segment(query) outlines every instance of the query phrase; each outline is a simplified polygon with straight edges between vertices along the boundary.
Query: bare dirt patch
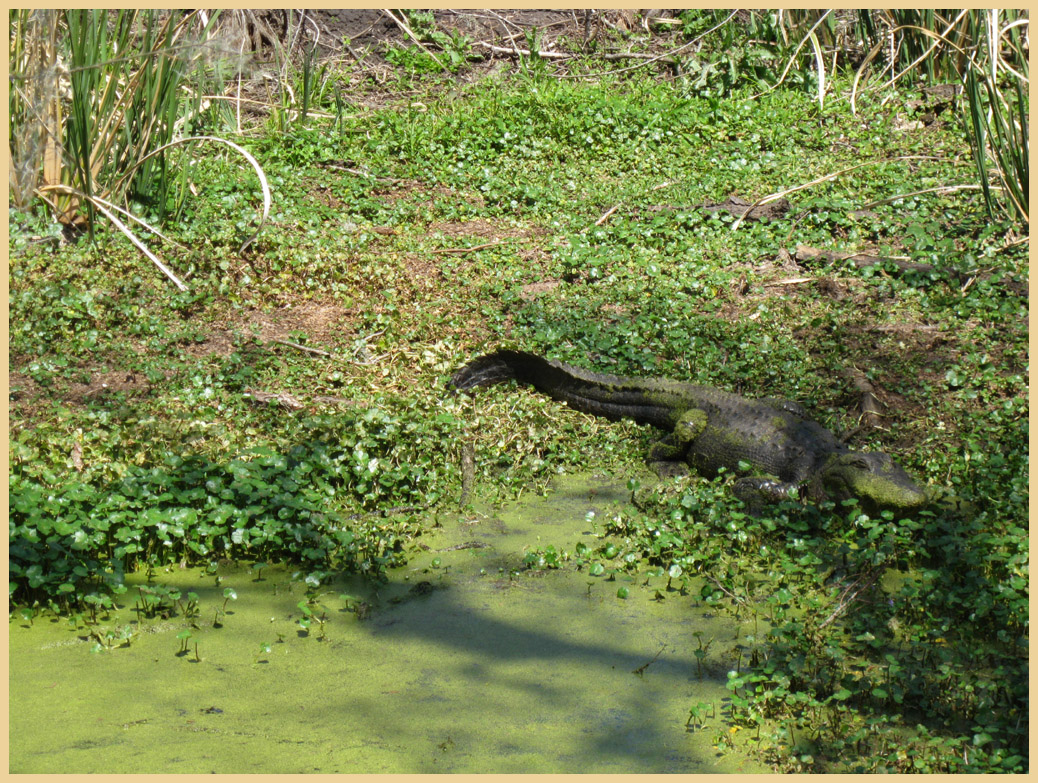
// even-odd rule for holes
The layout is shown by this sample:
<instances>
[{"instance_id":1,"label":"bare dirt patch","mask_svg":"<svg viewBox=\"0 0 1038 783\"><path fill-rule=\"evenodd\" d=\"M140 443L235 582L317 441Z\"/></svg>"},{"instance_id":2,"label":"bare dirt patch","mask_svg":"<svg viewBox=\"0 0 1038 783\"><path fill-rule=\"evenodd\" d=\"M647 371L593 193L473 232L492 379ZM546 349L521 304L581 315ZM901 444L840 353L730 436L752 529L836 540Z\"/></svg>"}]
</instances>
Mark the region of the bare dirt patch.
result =
<instances>
[{"instance_id":1,"label":"bare dirt patch","mask_svg":"<svg viewBox=\"0 0 1038 783\"><path fill-rule=\"evenodd\" d=\"M151 391L152 385L143 374L122 370L94 372L88 383L70 383L66 392L62 395L64 400L74 404L85 405L116 393L123 393L128 397L137 396Z\"/></svg>"},{"instance_id":2,"label":"bare dirt patch","mask_svg":"<svg viewBox=\"0 0 1038 783\"><path fill-rule=\"evenodd\" d=\"M529 301L539 295L556 289L562 282L558 280L544 280L521 286L519 297L525 301Z\"/></svg>"},{"instance_id":3,"label":"bare dirt patch","mask_svg":"<svg viewBox=\"0 0 1038 783\"><path fill-rule=\"evenodd\" d=\"M337 302L305 302L295 305L286 305L271 312L255 309L232 315L228 314L221 326L214 325L204 340L185 347L185 353L197 358L215 355L223 357L229 356L235 349L235 334L251 335L262 342L285 340L298 343L301 339L298 333L305 333L307 346L317 347L335 344L341 341L342 335L352 333L350 325L354 311Z\"/></svg>"},{"instance_id":4,"label":"bare dirt patch","mask_svg":"<svg viewBox=\"0 0 1038 783\"><path fill-rule=\"evenodd\" d=\"M323 343L334 342L344 333L349 331L348 323L351 311L340 304L332 302L307 302L302 304L281 308L272 312L249 311L244 318L252 329L255 324L259 326L259 338L264 341L290 339L291 332L304 332L313 343Z\"/></svg>"}]
</instances>

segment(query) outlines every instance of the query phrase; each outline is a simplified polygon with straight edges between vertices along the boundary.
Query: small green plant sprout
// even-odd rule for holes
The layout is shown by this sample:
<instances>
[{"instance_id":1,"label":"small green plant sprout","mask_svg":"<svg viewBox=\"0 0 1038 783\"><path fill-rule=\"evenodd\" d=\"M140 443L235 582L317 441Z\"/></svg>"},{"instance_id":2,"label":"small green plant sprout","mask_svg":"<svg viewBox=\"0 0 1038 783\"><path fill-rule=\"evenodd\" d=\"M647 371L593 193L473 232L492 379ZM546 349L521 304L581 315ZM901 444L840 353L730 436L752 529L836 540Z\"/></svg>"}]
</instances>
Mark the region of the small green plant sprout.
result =
<instances>
[{"instance_id":1,"label":"small green plant sprout","mask_svg":"<svg viewBox=\"0 0 1038 783\"><path fill-rule=\"evenodd\" d=\"M114 635L113 640L113 645L120 648L130 646L137 633L136 629L132 625L128 624L120 627Z\"/></svg>"},{"instance_id":2,"label":"small green plant sprout","mask_svg":"<svg viewBox=\"0 0 1038 783\"><path fill-rule=\"evenodd\" d=\"M679 578L682 576L683 570L680 564L675 563L671 565L667 572L668 578L666 586L666 590L672 590L671 584L671 580Z\"/></svg>"},{"instance_id":3,"label":"small green plant sprout","mask_svg":"<svg viewBox=\"0 0 1038 783\"><path fill-rule=\"evenodd\" d=\"M597 535L597 527L595 523L595 519L596 515L595 511L590 510L585 513L585 520L591 527L593 534Z\"/></svg>"},{"instance_id":4,"label":"small green plant sprout","mask_svg":"<svg viewBox=\"0 0 1038 783\"><path fill-rule=\"evenodd\" d=\"M690 709L689 717L686 723L686 728L691 732L705 727L707 717L712 718L716 716L716 710L714 702L701 702Z\"/></svg>"},{"instance_id":5,"label":"small green plant sprout","mask_svg":"<svg viewBox=\"0 0 1038 783\"><path fill-rule=\"evenodd\" d=\"M257 562L252 565L251 569L253 573L255 573L256 577L254 581L263 581L262 574L262 569L266 568L269 564L262 562Z\"/></svg>"},{"instance_id":6,"label":"small green plant sprout","mask_svg":"<svg viewBox=\"0 0 1038 783\"><path fill-rule=\"evenodd\" d=\"M91 652L99 652L103 650L110 651L116 638L116 633L114 629L107 629L103 634L98 630L95 629L90 632L96 642Z\"/></svg>"},{"instance_id":7,"label":"small green plant sprout","mask_svg":"<svg viewBox=\"0 0 1038 783\"><path fill-rule=\"evenodd\" d=\"M627 481L627 488L630 493L630 503L633 505L635 502L635 495L637 491L641 486L640 482L636 478L632 478Z\"/></svg>"},{"instance_id":8,"label":"small green plant sprout","mask_svg":"<svg viewBox=\"0 0 1038 783\"><path fill-rule=\"evenodd\" d=\"M629 596L629 588L625 586L620 586L617 591L617 597L621 599L627 599Z\"/></svg>"},{"instance_id":9,"label":"small green plant sprout","mask_svg":"<svg viewBox=\"0 0 1038 783\"><path fill-rule=\"evenodd\" d=\"M106 620L109 615L109 611L113 608L114 604L110 596L101 594L90 593L84 596L83 601L89 606L90 623L95 625L98 621L98 612L102 611Z\"/></svg>"},{"instance_id":10,"label":"small green plant sprout","mask_svg":"<svg viewBox=\"0 0 1038 783\"><path fill-rule=\"evenodd\" d=\"M356 615L358 620L363 620L368 618L372 608L370 604L347 594L340 594L339 598L346 602L345 611L352 612Z\"/></svg>"},{"instance_id":11,"label":"small green plant sprout","mask_svg":"<svg viewBox=\"0 0 1038 783\"><path fill-rule=\"evenodd\" d=\"M176 638L180 641L180 647L176 655L181 657L188 654L188 645L189 641L193 635L190 629L185 629L178 633Z\"/></svg>"},{"instance_id":12,"label":"small green plant sprout","mask_svg":"<svg viewBox=\"0 0 1038 783\"><path fill-rule=\"evenodd\" d=\"M693 654L696 658L697 675L701 680L703 673L703 663L713 640L713 637L704 644L702 638L702 632L697 631L692 634L697 639L698 645L698 649L694 650Z\"/></svg>"},{"instance_id":13,"label":"small green plant sprout","mask_svg":"<svg viewBox=\"0 0 1038 783\"><path fill-rule=\"evenodd\" d=\"M18 611L21 618L29 623L30 627L32 626L36 613L35 609L31 607L23 607Z\"/></svg>"},{"instance_id":14,"label":"small green plant sprout","mask_svg":"<svg viewBox=\"0 0 1038 783\"><path fill-rule=\"evenodd\" d=\"M549 545L543 549L537 548L530 551L524 556L524 564L527 569L557 569L561 567L561 562L568 557L568 553L564 552L560 554L553 545Z\"/></svg>"},{"instance_id":15,"label":"small green plant sprout","mask_svg":"<svg viewBox=\"0 0 1038 783\"><path fill-rule=\"evenodd\" d=\"M299 620L297 624L301 630L301 635L308 635L314 616L312 611L305 601L301 601L296 605L301 611L303 616Z\"/></svg>"},{"instance_id":16,"label":"small green plant sprout","mask_svg":"<svg viewBox=\"0 0 1038 783\"><path fill-rule=\"evenodd\" d=\"M225 599L223 604L222 611L226 612L227 603L232 600L236 600L237 596L236 591L232 588L229 587L224 589L223 594Z\"/></svg>"},{"instance_id":17,"label":"small green plant sprout","mask_svg":"<svg viewBox=\"0 0 1038 783\"><path fill-rule=\"evenodd\" d=\"M272 649L272 645L268 642L262 642L256 657L255 663L267 662L265 657L271 653Z\"/></svg>"}]
</instances>

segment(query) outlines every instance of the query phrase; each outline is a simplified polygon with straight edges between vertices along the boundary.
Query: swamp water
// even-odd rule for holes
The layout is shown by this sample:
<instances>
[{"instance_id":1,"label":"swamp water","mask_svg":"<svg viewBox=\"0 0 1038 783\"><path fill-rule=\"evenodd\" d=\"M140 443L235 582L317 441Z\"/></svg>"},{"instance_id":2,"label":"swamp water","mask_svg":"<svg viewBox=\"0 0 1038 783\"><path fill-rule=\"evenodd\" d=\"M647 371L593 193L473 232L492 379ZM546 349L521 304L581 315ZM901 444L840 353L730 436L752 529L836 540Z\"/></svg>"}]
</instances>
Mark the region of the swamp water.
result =
<instances>
[{"instance_id":1,"label":"swamp water","mask_svg":"<svg viewBox=\"0 0 1038 783\"><path fill-rule=\"evenodd\" d=\"M65 619L37 618L32 628L20 617L10 621L10 772L204 773L475 772L759 772L768 770L737 750L723 756L712 746L721 721L694 732L685 727L690 708L703 701L723 705L725 673L734 663L739 637L753 631L695 606L694 598L671 591L665 601L622 577L613 582L568 565L543 572L523 570L524 546L572 551L580 540L593 550L601 544L586 516L592 510L602 520L612 503L628 497L620 482L603 476L561 477L547 497L532 497L485 516L440 515L441 525L419 539L431 549L389 574L389 583L375 588L356 580L322 585L319 601L327 621L300 629L305 586L283 568L267 567L258 575L244 565L219 568L220 582L200 569L156 570L152 582L198 593L200 613L184 654L179 634L190 626L182 616L137 621L132 608L143 574L130 579L119 610L99 627L135 629L130 645L96 653L84 626L72 630ZM236 592L217 629L212 622L228 587ZM711 644L700 677L695 633ZM650 579L650 586L666 591L666 577ZM619 599L617 589L630 584L630 597Z\"/></svg>"}]
</instances>

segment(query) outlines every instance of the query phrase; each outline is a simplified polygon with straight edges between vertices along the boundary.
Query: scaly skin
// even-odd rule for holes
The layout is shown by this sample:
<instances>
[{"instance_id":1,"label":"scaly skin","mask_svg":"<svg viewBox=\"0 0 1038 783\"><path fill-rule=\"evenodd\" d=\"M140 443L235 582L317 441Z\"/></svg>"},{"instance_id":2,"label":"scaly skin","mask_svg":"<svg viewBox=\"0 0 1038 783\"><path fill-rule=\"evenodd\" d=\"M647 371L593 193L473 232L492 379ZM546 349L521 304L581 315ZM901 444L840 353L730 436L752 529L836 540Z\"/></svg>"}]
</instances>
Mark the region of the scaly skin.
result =
<instances>
[{"instance_id":1,"label":"scaly skin","mask_svg":"<svg viewBox=\"0 0 1038 783\"><path fill-rule=\"evenodd\" d=\"M721 469L754 474L737 480L735 493L753 506L761 500L778 500L794 489L803 490L812 500L858 498L868 510L890 509L906 511L926 505L928 496L887 454L854 452L806 414L799 404L782 399L748 399L716 388L664 379L638 379L595 373L519 351L501 350L475 359L457 371L450 383L460 391L516 379L578 410L616 420L626 418L667 431L668 435L650 451L650 460L659 463L682 462L708 476Z\"/></svg>"}]
</instances>

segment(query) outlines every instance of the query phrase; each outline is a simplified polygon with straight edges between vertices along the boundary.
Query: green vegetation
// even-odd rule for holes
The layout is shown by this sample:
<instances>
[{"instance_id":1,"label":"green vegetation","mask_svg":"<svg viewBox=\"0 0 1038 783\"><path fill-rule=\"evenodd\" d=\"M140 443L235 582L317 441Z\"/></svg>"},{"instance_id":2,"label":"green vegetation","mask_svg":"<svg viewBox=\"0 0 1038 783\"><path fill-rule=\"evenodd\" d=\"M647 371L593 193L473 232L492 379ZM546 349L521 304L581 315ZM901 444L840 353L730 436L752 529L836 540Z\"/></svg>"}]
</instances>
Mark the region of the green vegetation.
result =
<instances>
[{"instance_id":1,"label":"green vegetation","mask_svg":"<svg viewBox=\"0 0 1038 783\"><path fill-rule=\"evenodd\" d=\"M976 74L944 114L917 83L840 68L819 72L812 53L843 39L796 36L781 19L756 19L756 35L774 31L763 60L743 27L720 28L666 80L649 67L606 74L590 52L574 58L573 71L598 74L593 80L555 78L530 37L509 78L491 75L443 88L444 72L467 73L473 43L415 13L401 19L416 35L386 53L405 99L386 98L384 108L346 110L342 92L312 61L298 72L307 98L238 141L258 160L274 197L269 222L245 251L263 191L221 147L178 159L187 173L176 187L147 186L146 178L170 175L164 164L119 186L141 208L182 248L169 264L186 291L173 290L110 223L94 222L87 201L35 201L30 180L10 217L10 596L13 611L30 622L44 610L93 622L115 603L137 602L140 616L198 613L197 599L125 590L124 575L173 563L290 562L318 585L327 573L360 572L378 580L387 566L402 563L437 512L456 509L472 492L498 502L579 466L632 476L632 503L601 524L613 538L598 551L531 547L524 565L534 569L586 568L592 576L658 573L706 603L761 625L733 659L728 705L691 710L688 727L746 736L767 761L782 770L1011 772L1027 770L1028 470L1026 136L1027 97L1004 72L991 81ZM491 389L474 401L449 395L444 382L464 360L503 343L604 372L695 380L753 396L791 397L857 448L887 451L922 483L947 488L972 508L870 518L854 505L811 507L788 502L752 518L731 497L727 479L680 478L655 484L639 471L653 433L584 416L525 390ZM783 192L789 203L767 219L739 218L736 209ZM339 65L367 95L388 95L359 62ZM87 146L69 146L62 176L89 175ZM324 610L302 601L299 628L324 638ZM699 36L724 19L689 12L678 35ZM92 227L95 241L66 242L53 220ZM131 643L132 632L116 629L96 640L100 650ZM12 91L12 141L29 113ZM864 393L878 403L879 415L857 419ZM622 599L644 588L637 579L611 591ZM178 30L153 17L156 42ZM124 172L115 152L99 170ZM205 609L225 613L231 593Z\"/></svg>"}]
</instances>

